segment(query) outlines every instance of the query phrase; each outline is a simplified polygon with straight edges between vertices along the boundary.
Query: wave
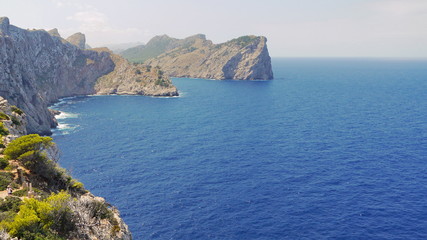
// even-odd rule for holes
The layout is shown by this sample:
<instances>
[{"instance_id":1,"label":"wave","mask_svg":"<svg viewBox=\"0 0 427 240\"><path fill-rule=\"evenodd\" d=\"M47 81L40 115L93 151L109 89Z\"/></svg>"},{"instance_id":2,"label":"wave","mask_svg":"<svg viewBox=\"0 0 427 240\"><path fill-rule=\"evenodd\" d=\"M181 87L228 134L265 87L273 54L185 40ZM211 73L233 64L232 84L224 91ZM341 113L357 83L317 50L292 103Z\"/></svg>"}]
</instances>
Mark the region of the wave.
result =
<instances>
[{"instance_id":1,"label":"wave","mask_svg":"<svg viewBox=\"0 0 427 240\"><path fill-rule=\"evenodd\" d=\"M76 130L79 126L80 125L75 125L63 123L58 123L58 126L54 129L52 129L53 135L67 135L76 131Z\"/></svg>"},{"instance_id":2,"label":"wave","mask_svg":"<svg viewBox=\"0 0 427 240\"><path fill-rule=\"evenodd\" d=\"M64 112L60 112L60 114L55 116L56 119L58 120L70 118L78 118L78 114Z\"/></svg>"}]
</instances>

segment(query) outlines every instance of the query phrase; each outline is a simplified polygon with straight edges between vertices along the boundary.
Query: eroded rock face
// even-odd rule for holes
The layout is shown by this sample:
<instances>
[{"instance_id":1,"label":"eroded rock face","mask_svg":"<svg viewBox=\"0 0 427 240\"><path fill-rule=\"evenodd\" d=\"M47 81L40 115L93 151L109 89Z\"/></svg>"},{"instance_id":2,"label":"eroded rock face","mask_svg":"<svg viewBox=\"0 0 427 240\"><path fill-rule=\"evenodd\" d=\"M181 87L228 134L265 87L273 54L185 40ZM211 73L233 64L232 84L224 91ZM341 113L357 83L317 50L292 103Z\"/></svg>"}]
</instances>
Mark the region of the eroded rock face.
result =
<instances>
[{"instance_id":1,"label":"eroded rock face","mask_svg":"<svg viewBox=\"0 0 427 240\"><path fill-rule=\"evenodd\" d=\"M67 41L72 44L76 46L81 49L85 49L86 45L86 40L85 35L79 32L80 33L76 33L68 37L66 40Z\"/></svg>"},{"instance_id":2,"label":"eroded rock face","mask_svg":"<svg viewBox=\"0 0 427 240\"><path fill-rule=\"evenodd\" d=\"M49 129L56 126L53 116L47 109L48 105L62 97L91 94L95 93L93 86L99 77L112 71L115 66L108 53L82 50L70 44L64 44L59 37L52 36L44 30L27 31L9 24L9 20L3 17L0 23L0 95L7 99L11 104L16 105L25 111L27 115L29 133L51 134Z\"/></svg>"},{"instance_id":3,"label":"eroded rock face","mask_svg":"<svg viewBox=\"0 0 427 240\"><path fill-rule=\"evenodd\" d=\"M2 121L5 127L8 129L9 133L7 136L3 137L2 141L0 141L0 143L7 145L9 143L20 136L25 135L27 134L26 127L27 123L26 121L26 117L25 113L18 111L14 111L13 107L9 104L7 100L1 97L0 98L0 113L6 114L8 117L8 119Z\"/></svg>"},{"instance_id":4,"label":"eroded rock face","mask_svg":"<svg viewBox=\"0 0 427 240\"><path fill-rule=\"evenodd\" d=\"M139 95L162 96L178 96L178 91L169 78L158 68L154 68L139 64L132 64L122 57L111 52L110 53L113 61L116 67L114 71L99 78L95 86L95 89L98 95L114 94L129 95L133 95L137 94ZM96 51L108 51L108 49L92 49Z\"/></svg>"},{"instance_id":5,"label":"eroded rock face","mask_svg":"<svg viewBox=\"0 0 427 240\"><path fill-rule=\"evenodd\" d=\"M36 30L32 31L24 30L9 24L9 18L0 18L0 95L6 99L12 104L17 106L26 112L27 129L29 133L37 133L45 135L51 134L51 129L57 125L53 115L46 107L61 98L70 96L96 94L95 85L98 79L103 76L109 74L106 82L105 78L96 86L100 93L136 94L160 96L164 95L168 96L177 94L176 87L167 85L159 85L151 79L152 75L144 76L137 71L135 67L119 56L113 55L108 51L94 51L81 49L82 42L78 43L79 47L69 43L60 37L57 31L53 30L47 32L43 30ZM125 72L125 77L120 75Z\"/></svg>"},{"instance_id":6,"label":"eroded rock face","mask_svg":"<svg viewBox=\"0 0 427 240\"><path fill-rule=\"evenodd\" d=\"M158 66L171 76L176 77L185 77L215 79L258 80L256 79L265 80L273 79L273 75L271 61L267 46L267 40L265 37L247 36L242 37L220 44L213 44L210 40L206 40L205 35L199 34L182 40L171 38L165 35L153 38L143 49L140 49L140 54L151 54L161 46L164 52L144 61L146 65ZM150 46L155 46L155 49L151 49ZM155 43L159 40L159 44ZM145 59L144 55L141 59Z\"/></svg>"}]
</instances>

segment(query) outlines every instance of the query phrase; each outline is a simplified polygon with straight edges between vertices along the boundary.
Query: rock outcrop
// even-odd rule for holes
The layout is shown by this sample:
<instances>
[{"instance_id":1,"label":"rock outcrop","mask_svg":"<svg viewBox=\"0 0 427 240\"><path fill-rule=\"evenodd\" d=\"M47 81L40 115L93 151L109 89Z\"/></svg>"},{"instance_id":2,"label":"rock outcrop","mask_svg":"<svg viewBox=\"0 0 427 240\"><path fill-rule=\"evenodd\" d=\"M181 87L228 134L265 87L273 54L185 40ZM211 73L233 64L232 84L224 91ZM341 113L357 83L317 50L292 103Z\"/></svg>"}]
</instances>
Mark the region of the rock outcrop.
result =
<instances>
[{"instance_id":1,"label":"rock outcrop","mask_svg":"<svg viewBox=\"0 0 427 240\"><path fill-rule=\"evenodd\" d=\"M51 36L60 37L61 37L59 33L57 28L55 28L48 31L48 32Z\"/></svg>"},{"instance_id":2,"label":"rock outcrop","mask_svg":"<svg viewBox=\"0 0 427 240\"><path fill-rule=\"evenodd\" d=\"M54 144L48 150L46 155L49 159L42 165L42 169L36 167L38 163L29 165L25 165L22 161L13 159L9 161L10 170L1 170L14 175L12 182L7 184L14 187L16 191L23 191L28 188L29 184L39 197L46 198L48 195L62 191L66 191L72 198L65 202L56 203L62 205L57 207L66 207L69 213L68 217L63 219L61 224L68 227L69 231L60 233L66 235L66 239L81 240L79 239L131 240L132 236L127 226L121 218L118 210L113 206L106 202L103 198L95 196L86 190L82 184L71 178L65 170L59 167L55 162L59 159L49 156L55 156L58 151ZM0 97L0 124L2 128L6 128L8 134L0 134L1 151L6 146L13 140L26 134L26 130L25 113L14 106L11 106L4 98ZM11 239L9 235L4 229L0 229L0 239ZM0 211L3 215L17 214L10 212L2 212L7 210L3 207ZM20 198L14 197L16 202ZM32 229L34 232L38 229Z\"/></svg>"},{"instance_id":3,"label":"rock outcrop","mask_svg":"<svg viewBox=\"0 0 427 240\"><path fill-rule=\"evenodd\" d=\"M111 58L116 66L114 71L99 78L95 85L95 89L98 95L115 94L127 95L128 94L150 95L155 96L178 96L178 91L169 78L158 68L153 68L140 64L132 64L120 56L110 52ZM92 49L95 51L108 51L108 49Z\"/></svg>"},{"instance_id":4,"label":"rock outcrop","mask_svg":"<svg viewBox=\"0 0 427 240\"><path fill-rule=\"evenodd\" d=\"M85 49L86 45L86 40L85 35L79 32L80 33L76 33L68 37L66 40L67 41L72 44L76 46L81 49Z\"/></svg>"},{"instance_id":5,"label":"rock outcrop","mask_svg":"<svg viewBox=\"0 0 427 240\"><path fill-rule=\"evenodd\" d=\"M212 41L206 39L205 35L199 34L182 40L169 37L165 35L155 37L146 45L127 50L121 53L122 56L136 62L143 62L154 67L159 66L168 74L173 77L185 77L215 79L258 80L256 79L265 80L273 79L273 75L270 56L267 47L267 40L265 37L245 36L220 44L213 44Z\"/></svg>"},{"instance_id":6,"label":"rock outcrop","mask_svg":"<svg viewBox=\"0 0 427 240\"><path fill-rule=\"evenodd\" d=\"M46 107L61 98L70 96L96 94L95 83L98 89L104 93L113 93L114 89L110 91L105 90L117 88L116 93L139 94L155 96L176 95L178 90L170 84L162 85L152 81L150 73L147 79L135 70L132 75L132 70L126 71L126 77L122 77L118 74L110 74L116 72L122 72L126 69L133 69L131 64L118 56L114 56L108 51L100 51L84 50L69 43L60 37L57 31L53 30L47 32L43 30L26 30L10 25L8 18L0 18L0 95L7 99L10 103L17 106L25 111L28 124L27 129L29 133L50 134L51 129L57 125L52 113ZM108 81L103 81L97 84L97 79L110 73ZM125 82L124 86L119 88L121 81L115 78L119 78ZM170 80L164 77L164 81L170 83ZM114 81L114 86L110 83Z\"/></svg>"}]
</instances>

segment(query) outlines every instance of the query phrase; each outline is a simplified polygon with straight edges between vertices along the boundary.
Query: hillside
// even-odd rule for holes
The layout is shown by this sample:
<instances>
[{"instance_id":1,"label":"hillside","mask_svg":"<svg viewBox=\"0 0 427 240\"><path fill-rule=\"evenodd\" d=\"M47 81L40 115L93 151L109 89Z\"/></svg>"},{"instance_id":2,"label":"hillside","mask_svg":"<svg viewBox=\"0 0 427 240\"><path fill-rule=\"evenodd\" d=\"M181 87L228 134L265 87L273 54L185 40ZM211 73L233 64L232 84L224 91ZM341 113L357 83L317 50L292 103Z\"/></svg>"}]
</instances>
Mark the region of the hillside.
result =
<instances>
[{"instance_id":1,"label":"hillside","mask_svg":"<svg viewBox=\"0 0 427 240\"><path fill-rule=\"evenodd\" d=\"M41 137L37 134L27 135L26 128L25 113L18 108L9 104L6 100L0 97L0 238L5 240L15 237L23 240L38 239L103 239L107 240L120 239L130 240L132 237L127 226L119 216L119 212L102 198L94 196L84 188L83 184L70 176L65 169L59 167L55 162L58 161L59 151L50 137ZM12 194L7 191L10 186Z\"/></svg>"},{"instance_id":2,"label":"hillside","mask_svg":"<svg viewBox=\"0 0 427 240\"><path fill-rule=\"evenodd\" d=\"M143 62L154 67L158 66L163 69L166 73L173 77L185 77L215 79L260 80L266 80L273 79L271 60L267 47L267 40L265 37L247 36L240 37L221 44L213 44L212 41L206 39L205 35L199 34L183 39L177 39L169 37L166 35L154 37L147 45L129 49L121 53L122 56L133 62Z\"/></svg>"},{"instance_id":3,"label":"hillside","mask_svg":"<svg viewBox=\"0 0 427 240\"><path fill-rule=\"evenodd\" d=\"M168 37L170 36L164 35L160 35L162 36L157 36L153 38L145 45L141 45L131 48L127 49L120 53L120 55L132 62L138 63L142 63L149 59L154 58L180 45L180 40L173 38Z\"/></svg>"}]
</instances>

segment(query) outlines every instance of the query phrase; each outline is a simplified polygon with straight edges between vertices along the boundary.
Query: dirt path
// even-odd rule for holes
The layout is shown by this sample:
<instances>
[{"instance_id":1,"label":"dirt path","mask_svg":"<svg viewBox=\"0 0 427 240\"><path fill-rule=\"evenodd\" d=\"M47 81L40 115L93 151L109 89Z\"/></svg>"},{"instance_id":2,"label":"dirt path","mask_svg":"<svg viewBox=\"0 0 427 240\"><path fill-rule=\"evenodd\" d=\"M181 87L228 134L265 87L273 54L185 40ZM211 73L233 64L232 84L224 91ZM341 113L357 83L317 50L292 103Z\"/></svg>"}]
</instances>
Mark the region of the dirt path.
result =
<instances>
[{"instance_id":1,"label":"dirt path","mask_svg":"<svg viewBox=\"0 0 427 240\"><path fill-rule=\"evenodd\" d=\"M3 191L0 191L0 198L6 198L4 197L8 196L7 190Z\"/></svg>"}]
</instances>

